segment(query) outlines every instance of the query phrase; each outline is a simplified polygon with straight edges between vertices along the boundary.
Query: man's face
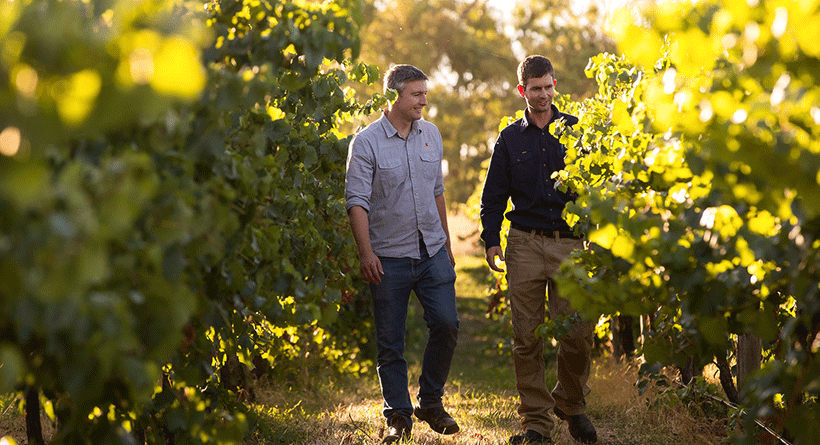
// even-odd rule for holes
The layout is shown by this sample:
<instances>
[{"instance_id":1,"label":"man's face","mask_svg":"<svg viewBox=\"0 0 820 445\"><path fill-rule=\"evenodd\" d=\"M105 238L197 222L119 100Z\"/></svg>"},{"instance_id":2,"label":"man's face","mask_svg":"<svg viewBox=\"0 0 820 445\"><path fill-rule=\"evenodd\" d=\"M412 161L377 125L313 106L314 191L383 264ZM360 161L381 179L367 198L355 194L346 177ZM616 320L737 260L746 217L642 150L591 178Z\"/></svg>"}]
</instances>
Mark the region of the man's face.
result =
<instances>
[{"instance_id":1,"label":"man's face","mask_svg":"<svg viewBox=\"0 0 820 445\"><path fill-rule=\"evenodd\" d=\"M411 122L422 118L422 109L427 105L427 96L428 90L426 80L418 80L406 83L404 88L391 106L390 111L392 115Z\"/></svg>"},{"instance_id":2,"label":"man's face","mask_svg":"<svg viewBox=\"0 0 820 445\"><path fill-rule=\"evenodd\" d=\"M532 112L545 112L550 110L555 92L554 88L555 84L554 79L552 74L548 74L542 77L528 79L526 83L526 87L519 85L518 90L521 95L526 101L528 109Z\"/></svg>"}]
</instances>

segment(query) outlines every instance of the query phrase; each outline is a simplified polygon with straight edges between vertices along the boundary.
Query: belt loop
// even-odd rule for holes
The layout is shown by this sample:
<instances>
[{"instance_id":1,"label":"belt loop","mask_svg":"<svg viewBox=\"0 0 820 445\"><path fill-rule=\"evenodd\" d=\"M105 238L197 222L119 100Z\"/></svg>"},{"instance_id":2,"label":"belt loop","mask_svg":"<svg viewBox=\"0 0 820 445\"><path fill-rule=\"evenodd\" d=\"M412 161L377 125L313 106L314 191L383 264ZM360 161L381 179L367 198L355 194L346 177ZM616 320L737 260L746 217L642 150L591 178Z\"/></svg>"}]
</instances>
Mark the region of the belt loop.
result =
<instances>
[{"instance_id":1,"label":"belt loop","mask_svg":"<svg viewBox=\"0 0 820 445\"><path fill-rule=\"evenodd\" d=\"M555 240L556 241L560 241L560 231L555 231L553 232Z\"/></svg>"}]
</instances>

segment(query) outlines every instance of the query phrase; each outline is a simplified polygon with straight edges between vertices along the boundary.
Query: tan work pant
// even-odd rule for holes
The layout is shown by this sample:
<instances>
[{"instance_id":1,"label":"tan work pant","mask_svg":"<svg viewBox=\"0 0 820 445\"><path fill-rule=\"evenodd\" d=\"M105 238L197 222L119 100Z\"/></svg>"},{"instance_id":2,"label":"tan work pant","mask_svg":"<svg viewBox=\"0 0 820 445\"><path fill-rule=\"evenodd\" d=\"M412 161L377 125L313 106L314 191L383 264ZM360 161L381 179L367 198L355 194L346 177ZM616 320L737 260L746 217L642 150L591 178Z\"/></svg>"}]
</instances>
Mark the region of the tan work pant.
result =
<instances>
[{"instance_id":1,"label":"tan work pant","mask_svg":"<svg viewBox=\"0 0 820 445\"><path fill-rule=\"evenodd\" d=\"M593 322L576 323L567 336L560 338L557 357L557 384L551 393L547 388L545 380L545 361L543 357L544 338L536 337L535 329L545 321L545 302L547 298L551 318L573 313L570 303L560 295L552 278L562 262L572 251L583 247L583 240L548 237L510 228L505 256L514 334L514 345L513 350L516 385L520 398L519 412L523 417L522 423L525 428L549 436L555 423L549 412L555 405L570 416L585 413L585 397L590 391L587 382L590 370Z\"/></svg>"}]
</instances>

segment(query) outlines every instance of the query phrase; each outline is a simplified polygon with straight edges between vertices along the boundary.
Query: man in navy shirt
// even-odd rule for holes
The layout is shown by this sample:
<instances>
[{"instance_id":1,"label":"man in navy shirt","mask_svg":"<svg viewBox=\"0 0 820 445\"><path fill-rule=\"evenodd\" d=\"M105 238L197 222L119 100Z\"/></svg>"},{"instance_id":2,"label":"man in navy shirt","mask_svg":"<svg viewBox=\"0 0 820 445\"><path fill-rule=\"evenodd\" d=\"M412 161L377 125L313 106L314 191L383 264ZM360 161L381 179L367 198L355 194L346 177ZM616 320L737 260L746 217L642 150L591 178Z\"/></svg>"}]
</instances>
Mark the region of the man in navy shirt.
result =
<instances>
[{"instance_id":1,"label":"man in navy shirt","mask_svg":"<svg viewBox=\"0 0 820 445\"><path fill-rule=\"evenodd\" d=\"M563 169L566 149L550 131L551 124L560 119L570 126L579 122L576 117L560 112L553 103L556 82L551 62L543 56L529 56L518 67L519 91L527 106L523 117L502 130L495 145L483 190L481 203L482 239L485 245L487 262L492 270L504 272L496 263L497 259L506 262L514 338L513 350L516 385L520 399L519 412L523 417L524 433L511 436L510 445L553 443L550 437L554 424L549 411L553 410L558 417L567 421L572 438L584 443L597 442L596 430L585 413L585 396L591 391L587 385L590 370L593 326L590 322L577 322L569 334L559 340L557 363L558 382L552 392L546 388L543 352L543 339L536 336L535 329L545 321L545 298L552 318L575 312L567 300L562 298L552 278L562 262L572 251L583 247L583 240L574 234L561 216L565 205L573 197L556 189L552 173ZM506 253L501 250L500 231L508 201L512 201L513 209L505 215L510 222Z\"/></svg>"}]
</instances>

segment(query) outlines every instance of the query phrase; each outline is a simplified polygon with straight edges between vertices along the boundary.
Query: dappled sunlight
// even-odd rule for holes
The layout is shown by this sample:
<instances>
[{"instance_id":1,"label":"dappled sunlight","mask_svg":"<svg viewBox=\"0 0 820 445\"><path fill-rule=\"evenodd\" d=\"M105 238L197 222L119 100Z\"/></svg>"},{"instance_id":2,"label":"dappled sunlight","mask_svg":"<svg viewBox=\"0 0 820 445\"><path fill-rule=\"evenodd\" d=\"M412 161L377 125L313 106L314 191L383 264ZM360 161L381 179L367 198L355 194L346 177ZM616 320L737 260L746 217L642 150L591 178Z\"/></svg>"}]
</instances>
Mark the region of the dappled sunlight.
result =
<instances>
[{"instance_id":1,"label":"dappled sunlight","mask_svg":"<svg viewBox=\"0 0 820 445\"><path fill-rule=\"evenodd\" d=\"M260 416L260 431L247 440L245 444L263 444L275 437L281 443L321 445L356 444L380 444L386 430L381 411L381 400L374 375L356 379L340 379L329 388L283 391L270 384L264 384L257 389L258 400L254 409ZM639 379L638 362L616 362L609 356L595 358L592 367L587 412L598 430L600 444L704 445L721 443L726 433L719 420L695 417L686 409L676 408L672 400L658 388L639 395L636 383ZM466 386L447 387L444 402L446 409L459 422L460 432L447 436L435 433L423 422L414 419L412 443L427 445L495 445L505 443L510 435L519 433L521 428L512 376L506 381L500 380L478 389ZM559 444L575 443L570 437L566 422L555 419L554 440ZM717 385L712 370L706 369L704 375L710 384ZM668 379L677 379L677 371L667 369ZM410 369L411 376L417 376L418 365ZM419 387L411 384L410 393L415 394Z\"/></svg>"},{"instance_id":2,"label":"dappled sunlight","mask_svg":"<svg viewBox=\"0 0 820 445\"><path fill-rule=\"evenodd\" d=\"M313 394L296 391L290 393L267 387L257 390L259 399L255 410L261 417L261 431L274 430L265 437L279 437L287 442L304 444L329 445L363 443L380 443L385 433L385 422L381 412L381 401L377 387L370 383L373 376L359 380L351 380L344 383L348 396L339 393L328 397L323 394ZM459 422L461 429L458 433L446 436L433 432L427 424L414 418L413 444L444 444L463 445L480 443L495 444L503 442L518 425L514 396L500 396L474 391L446 394L444 403L449 412ZM245 442L250 444L265 443L265 439L260 436ZM417 386L410 386L411 395L417 392ZM359 391L368 388L370 393L366 394ZM356 387L364 382L362 388Z\"/></svg>"}]
</instances>

